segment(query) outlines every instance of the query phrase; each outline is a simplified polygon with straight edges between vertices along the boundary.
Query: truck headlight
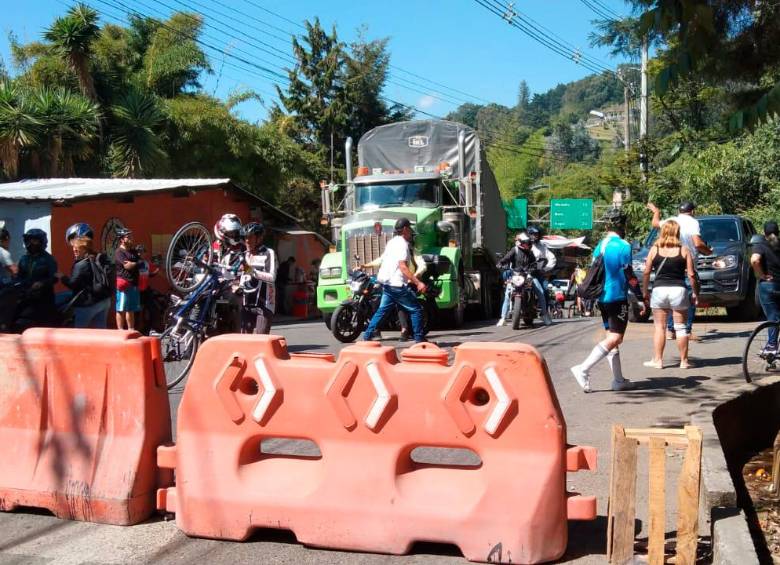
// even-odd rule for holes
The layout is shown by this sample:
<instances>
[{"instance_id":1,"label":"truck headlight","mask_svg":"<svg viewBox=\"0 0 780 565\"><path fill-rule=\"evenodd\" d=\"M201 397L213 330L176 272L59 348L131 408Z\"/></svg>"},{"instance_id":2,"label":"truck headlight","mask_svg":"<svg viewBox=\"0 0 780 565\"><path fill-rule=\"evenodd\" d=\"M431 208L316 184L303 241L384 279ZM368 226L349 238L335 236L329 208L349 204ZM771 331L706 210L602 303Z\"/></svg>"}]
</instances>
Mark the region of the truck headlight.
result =
<instances>
[{"instance_id":1,"label":"truck headlight","mask_svg":"<svg viewBox=\"0 0 780 565\"><path fill-rule=\"evenodd\" d=\"M644 271L645 267L645 262L640 260L633 260L632 263L632 267L635 272L640 271L638 272Z\"/></svg>"},{"instance_id":2,"label":"truck headlight","mask_svg":"<svg viewBox=\"0 0 780 565\"><path fill-rule=\"evenodd\" d=\"M338 267L325 267L321 268L319 272L320 278L327 279L341 278L342 274L342 269L339 265Z\"/></svg>"},{"instance_id":3,"label":"truck headlight","mask_svg":"<svg viewBox=\"0 0 780 565\"><path fill-rule=\"evenodd\" d=\"M715 258L712 264L713 268L719 270L731 268L737 266L738 259L736 255L726 255Z\"/></svg>"}]
</instances>

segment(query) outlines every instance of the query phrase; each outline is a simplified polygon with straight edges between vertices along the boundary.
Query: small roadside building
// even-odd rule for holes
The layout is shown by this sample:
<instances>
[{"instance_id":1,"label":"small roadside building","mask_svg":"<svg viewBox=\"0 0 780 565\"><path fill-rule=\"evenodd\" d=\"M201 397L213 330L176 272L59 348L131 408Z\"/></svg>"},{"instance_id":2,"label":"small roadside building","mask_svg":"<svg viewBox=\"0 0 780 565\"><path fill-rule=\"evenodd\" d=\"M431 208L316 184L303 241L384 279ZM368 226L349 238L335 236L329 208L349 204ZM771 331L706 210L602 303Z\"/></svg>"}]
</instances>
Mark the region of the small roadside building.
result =
<instances>
[{"instance_id":1,"label":"small roadside building","mask_svg":"<svg viewBox=\"0 0 780 565\"><path fill-rule=\"evenodd\" d=\"M31 180L0 184L0 227L6 227L11 233L11 254L16 261L24 252L22 236L27 229L39 228L49 234L49 250L57 260L60 272L69 272L74 257L64 238L65 229L73 223L84 222L90 224L95 232L95 245L102 251L112 253L116 243L115 229L125 227L133 230L135 241L145 247L147 259L165 256L170 240L179 227L188 222L197 221L211 228L224 213L236 213L243 222L262 221L268 228L268 243L275 248L281 260L293 255L299 265L310 265L312 260L318 259L327 251L328 241L318 234L302 229L297 219L228 179L107 179L68 178ZM164 276L157 276L152 284L161 290L168 286Z\"/></svg>"}]
</instances>

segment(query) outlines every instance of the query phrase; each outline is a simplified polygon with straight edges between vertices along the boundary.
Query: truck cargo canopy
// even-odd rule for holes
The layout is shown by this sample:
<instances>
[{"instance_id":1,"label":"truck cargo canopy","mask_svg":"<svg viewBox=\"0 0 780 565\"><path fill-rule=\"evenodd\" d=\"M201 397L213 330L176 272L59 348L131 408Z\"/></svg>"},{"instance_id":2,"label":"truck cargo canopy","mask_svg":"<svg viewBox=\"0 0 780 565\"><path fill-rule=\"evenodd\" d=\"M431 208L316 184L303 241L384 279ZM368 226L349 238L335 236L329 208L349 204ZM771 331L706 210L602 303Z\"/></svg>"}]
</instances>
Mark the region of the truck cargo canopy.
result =
<instances>
[{"instance_id":1,"label":"truck cargo canopy","mask_svg":"<svg viewBox=\"0 0 780 565\"><path fill-rule=\"evenodd\" d=\"M416 167L429 167L433 169L443 162L448 163L456 176L458 171L458 150L457 141L460 130L465 132L465 174L476 170L476 152L477 136L475 131L471 128L459 123L441 120L425 120L394 123L374 128L362 136L358 144L358 159L360 167L377 168L413 172Z\"/></svg>"}]
</instances>

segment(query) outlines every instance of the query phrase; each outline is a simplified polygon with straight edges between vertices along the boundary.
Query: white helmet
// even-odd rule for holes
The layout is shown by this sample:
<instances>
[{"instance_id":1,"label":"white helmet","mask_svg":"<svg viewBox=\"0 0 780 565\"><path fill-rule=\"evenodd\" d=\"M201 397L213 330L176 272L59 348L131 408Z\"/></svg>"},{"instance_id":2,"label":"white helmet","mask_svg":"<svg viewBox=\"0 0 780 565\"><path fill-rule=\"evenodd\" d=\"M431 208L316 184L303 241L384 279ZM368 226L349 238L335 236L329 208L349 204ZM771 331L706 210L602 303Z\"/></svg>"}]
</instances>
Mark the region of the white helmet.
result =
<instances>
[{"instance_id":1,"label":"white helmet","mask_svg":"<svg viewBox=\"0 0 780 565\"><path fill-rule=\"evenodd\" d=\"M242 238L242 225L240 220L236 214L224 214L214 226L214 232L215 236L220 242L229 244L230 245L238 245Z\"/></svg>"}]
</instances>

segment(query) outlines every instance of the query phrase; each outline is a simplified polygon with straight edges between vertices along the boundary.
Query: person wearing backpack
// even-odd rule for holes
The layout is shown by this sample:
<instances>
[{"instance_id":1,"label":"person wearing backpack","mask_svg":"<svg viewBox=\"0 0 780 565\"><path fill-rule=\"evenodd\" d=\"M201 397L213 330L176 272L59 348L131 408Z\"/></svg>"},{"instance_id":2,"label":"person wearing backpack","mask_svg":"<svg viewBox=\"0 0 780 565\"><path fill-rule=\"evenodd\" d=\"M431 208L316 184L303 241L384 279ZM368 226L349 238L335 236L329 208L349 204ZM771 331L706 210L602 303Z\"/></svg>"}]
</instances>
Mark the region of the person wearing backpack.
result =
<instances>
[{"instance_id":1,"label":"person wearing backpack","mask_svg":"<svg viewBox=\"0 0 780 565\"><path fill-rule=\"evenodd\" d=\"M584 299L597 297L606 334L605 338L595 346L588 356L581 364L570 367L573 376L586 394L590 392L590 370L605 357L609 364L613 378L611 387L614 392L633 388L634 384L623 376L620 355L618 347L622 341L628 324L628 306L627 295L629 287L642 302L638 281L632 270L632 257L631 246L623 237L625 233L626 215L618 208L611 208L604 216L602 220L608 232L594 250L592 264L585 279L578 289L578 295Z\"/></svg>"},{"instance_id":2,"label":"person wearing backpack","mask_svg":"<svg viewBox=\"0 0 780 565\"><path fill-rule=\"evenodd\" d=\"M107 325L107 317L111 305L112 283L112 264L105 254L95 252L92 247L94 234L92 229L87 223L78 223L69 227L66 231L66 243L72 247L75 261L70 276L63 276L61 280L64 285L78 295L74 303L74 327L79 328L105 329Z\"/></svg>"}]
</instances>

